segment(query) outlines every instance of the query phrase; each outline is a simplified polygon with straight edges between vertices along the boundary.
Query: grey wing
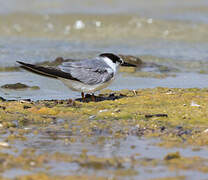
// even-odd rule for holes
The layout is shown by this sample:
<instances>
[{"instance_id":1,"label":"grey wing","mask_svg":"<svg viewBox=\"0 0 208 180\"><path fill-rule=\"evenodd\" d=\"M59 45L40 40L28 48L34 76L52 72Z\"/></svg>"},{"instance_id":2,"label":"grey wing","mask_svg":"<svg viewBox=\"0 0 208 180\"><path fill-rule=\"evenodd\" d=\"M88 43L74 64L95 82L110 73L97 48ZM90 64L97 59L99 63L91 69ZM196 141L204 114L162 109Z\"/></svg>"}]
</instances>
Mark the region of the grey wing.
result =
<instances>
[{"instance_id":1,"label":"grey wing","mask_svg":"<svg viewBox=\"0 0 208 180\"><path fill-rule=\"evenodd\" d=\"M112 79L114 74L112 69L107 65L101 61L100 61L96 59L92 60L86 60L75 62L66 62L59 66L60 70L61 70L64 72L69 73L75 78L84 83L89 85L93 85L101 83L104 83Z\"/></svg>"}]
</instances>

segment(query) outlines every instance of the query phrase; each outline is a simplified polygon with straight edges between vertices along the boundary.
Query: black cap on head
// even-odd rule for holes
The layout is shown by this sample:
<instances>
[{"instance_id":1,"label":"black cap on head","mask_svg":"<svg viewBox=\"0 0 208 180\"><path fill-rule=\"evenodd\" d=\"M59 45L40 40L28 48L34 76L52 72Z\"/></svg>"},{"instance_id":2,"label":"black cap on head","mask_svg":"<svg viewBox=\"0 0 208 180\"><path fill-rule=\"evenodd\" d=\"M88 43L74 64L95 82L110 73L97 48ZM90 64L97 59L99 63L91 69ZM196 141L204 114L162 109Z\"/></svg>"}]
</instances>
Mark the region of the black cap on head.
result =
<instances>
[{"instance_id":1,"label":"black cap on head","mask_svg":"<svg viewBox=\"0 0 208 180\"><path fill-rule=\"evenodd\" d=\"M123 64L124 61L118 56L112 53L103 53L98 56L102 57L106 57L112 60L112 62L115 62L113 63L120 62L118 63Z\"/></svg>"}]
</instances>

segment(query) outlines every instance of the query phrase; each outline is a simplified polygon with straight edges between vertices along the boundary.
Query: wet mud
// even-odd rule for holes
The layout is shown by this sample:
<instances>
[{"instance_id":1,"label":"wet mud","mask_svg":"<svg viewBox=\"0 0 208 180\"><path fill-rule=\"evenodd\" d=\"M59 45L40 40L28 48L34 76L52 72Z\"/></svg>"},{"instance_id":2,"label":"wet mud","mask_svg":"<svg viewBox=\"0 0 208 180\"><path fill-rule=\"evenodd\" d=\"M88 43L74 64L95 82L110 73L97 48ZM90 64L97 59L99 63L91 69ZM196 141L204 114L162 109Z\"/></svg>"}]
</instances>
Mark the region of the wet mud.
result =
<instances>
[{"instance_id":1,"label":"wet mud","mask_svg":"<svg viewBox=\"0 0 208 180\"><path fill-rule=\"evenodd\" d=\"M207 163L207 157L203 155L204 148L206 148L208 140L206 139L207 127L207 108L208 89L182 89L156 88L154 89L143 89L132 91L128 90L116 91L104 90L97 98L97 102L92 102L89 94L87 102L83 102L79 99L73 100L29 101L1 101L0 114L1 118L0 125L1 140L0 141L0 148L1 152L0 157L2 163L1 172L3 179L7 177L18 177L18 179L34 179L38 177L42 177L46 179L74 178L93 179L104 179L109 178L109 174L113 179L128 178L128 177L137 178L146 176L150 179L155 176L161 177L158 170L159 166L164 171L177 172L181 172L181 178L192 177L190 171L198 173L205 177L208 170ZM137 149L143 138L151 142L151 139L157 139L154 143L150 143L147 147L160 149L161 153L149 157L147 152ZM135 138L135 141L129 141L129 145L125 148L120 145L126 141L124 139ZM123 153L114 154L114 148L124 151ZM191 152L188 156L183 149L186 149ZM56 149L55 143L58 143L60 148ZM66 164L60 172L61 164ZM17 176L10 174L10 171L18 174ZM151 172L147 171L151 167ZM171 148L174 149L168 153ZM48 175L52 173L55 176Z\"/></svg>"}]
</instances>

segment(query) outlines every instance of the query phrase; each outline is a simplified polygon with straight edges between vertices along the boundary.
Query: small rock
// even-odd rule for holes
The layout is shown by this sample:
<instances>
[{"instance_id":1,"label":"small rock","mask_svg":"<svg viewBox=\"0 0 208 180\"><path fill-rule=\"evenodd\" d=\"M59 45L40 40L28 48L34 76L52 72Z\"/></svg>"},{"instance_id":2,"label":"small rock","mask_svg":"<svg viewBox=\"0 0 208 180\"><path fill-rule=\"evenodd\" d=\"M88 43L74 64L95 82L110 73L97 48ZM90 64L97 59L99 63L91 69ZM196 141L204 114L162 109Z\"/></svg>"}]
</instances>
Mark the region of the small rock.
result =
<instances>
[{"instance_id":1,"label":"small rock","mask_svg":"<svg viewBox=\"0 0 208 180\"><path fill-rule=\"evenodd\" d=\"M36 163L33 161L31 161L30 164L30 166L35 166Z\"/></svg>"},{"instance_id":2,"label":"small rock","mask_svg":"<svg viewBox=\"0 0 208 180\"><path fill-rule=\"evenodd\" d=\"M22 31L22 26L21 28L20 24L14 24L13 27L15 31L20 32Z\"/></svg>"},{"instance_id":3,"label":"small rock","mask_svg":"<svg viewBox=\"0 0 208 180\"><path fill-rule=\"evenodd\" d=\"M177 131L178 130L182 130L184 128L181 126L176 126Z\"/></svg>"},{"instance_id":4,"label":"small rock","mask_svg":"<svg viewBox=\"0 0 208 180\"><path fill-rule=\"evenodd\" d=\"M163 35L166 36L169 34L169 31L167 30L163 32Z\"/></svg>"},{"instance_id":5,"label":"small rock","mask_svg":"<svg viewBox=\"0 0 208 180\"><path fill-rule=\"evenodd\" d=\"M135 67L139 67L143 65L144 64L142 60L138 57L129 55L125 55L119 54L119 56L123 59L125 63L127 63L137 66Z\"/></svg>"},{"instance_id":6,"label":"small rock","mask_svg":"<svg viewBox=\"0 0 208 180\"><path fill-rule=\"evenodd\" d=\"M200 105L195 103L193 100L191 103L192 108L193 107L200 107Z\"/></svg>"},{"instance_id":7,"label":"small rock","mask_svg":"<svg viewBox=\"0 0 208 180\"><path fill-rule=\"evenodd\" d=\"M117 108L113 111L115 112L119 112L122 111L118 108Z\"/></svg>"},{"instance_id":8,"label":"small rock","mask_svg":"<svg viewBox=\"0 0 208 180\"><path fill-rule=\"evenodd\" d=\"M28 109L32 107L25 105L23 107L24 109Z\"/></svg>"},{"instance_id":9,"label":"small rock","mask_svg":"<svg viewBox=\"0 0 208 180\"><path fill-rule=\"evenodd\" d=\"M136 25L137 29L138 28L142 27L142 23L141 22L137 22Z\"/></svg>"},{"instance_id":10,"label":"small rock","mask_svg":"<svg viewBox=\"0 0 208 180\"><path fill-rule=\"evenodd\" d=\"M164 126L163 126L159 128L161 129L159 130L163 131L167 128Z\"/></svg>"},{"instance_id":11,"label":"small rock","mask_svg":"<svg viewBox=\"0 0 208 180\"><path fill-rule=\"evenodd\" d=\"M208 133L208 129L206 129L202 132L207 133Z\"/></svg>"},{"instance_id":12,"label":"small rock","mask_svg":"<svg viewBox=\"0 0 208 180\"><path fill-rule=\"evenodd\" d=\"M99 21L95 21L95 23L96 27L100 27L101 26L101 22Z\"/></svg>"},{"instance_id":13,"label":"small rock","mask_svg":"<svg viewBox=\"0 0 208 180\"><path fill-rule=\"evenodd\" d=\"M6 142L0 142L0 146L5 147L9 147L9 144Z\"/></svg>"},{"instance_id":14,"label":"small rock","mask_svg":"<svg viewBox=\"0 0 208 180\"><path fill-rule=\"evenodd\" d=\"M31 101L30 99L26 99L22 100L19 100L20 103L27 103Z\"/></svg>"},{"instance_id":15,"label":"small rock","mask_svg":"<svg viewBox=\"0 0 208 180\"><path fill-rule=\"evenodd\" d=\"M98 111L101 113L103 112L107 112L109 110L105 109L103 110Z\"/></svg>"},{"instance_id":16,"label":"small rock","mask_svg":"<svg viewBox=\"0 0 208 180\"><path fill-rule=\"evenodd\" d=\"M1 109L5 110L7 108L4 106L0 106L0 110Z\"/></svg>"},{"instance_id":17,"label":"small rock","mask_svg":"<svg viewBox=\"0 0 208 180\"><path fill-rule=\"evenodd\" d=\"M147 21L148 24L152 24L153 23L153 19L152 18L148 18Z\"/></svg>"},{"instance_id":18,"label":"small rock","mask_svg":"<svg viewBox=\"0 0 208 180\"><path fill-rule=\"evenodd\" d=\"M167 154L164 158L164 160L169 160L182 158L181 157L179 152L174 152L176 153L171 153Z\"/></svg>"},{"instance_id":19,"label":"small rock","mask_svg":"<svg viewBox=\"0 0 208 180\"><path fill-rule=\"evenodd\" d=\"M81 29L85 28L85 25L82 20L77 20L74 25L74 28L77 29Z\"/></svg>"},{"instance_id":20,"label":"small rock","mask_svg":"<svg viewBox=\"0 0 208 180\"><path fill-rule=\"evenodd\" d=\"M52 23L48 23L47 25L47 29L51 31L55 30L54 29L54 25Z\"/></svg>"},{"instance_id":21,"label":"small rock","mask_svg":"<svg viewBox=\"0 0 208 180\"><path fill-rule=\"evenodd\" d=\"M75 107L76 106L76 102L74 100L70 99L67 101L67 105L70 106L74 106Z\"/></svg>"},{"instance_id":22,"label":"small rock","mask_svg":"<svg viewBox=\"0 0 208 180\"><path fill-rule=\"evenodd\" d=\"M140 125L138 124L134 127L139 128L140 128Z\"/></svg>"},{"instance_id":23,"label":"small rock","mask_svg":"<svg viewBox=\"0 0 208 180\"><path fill-rule=\"evenodd\" d=\"M64 34L69 34L69 33L71 29L71 27L72 26L68 25L65 27Z\"/></svg>"},{"instance_id":24,"label":"small rock","mask_svg":"<svg viewBox=\"0 0 208 180\"><path fill-rule=\"evenodd\" d=\"M146 114L145 117L146 118L159 117L168 117L168 114Z\"/></svg>"},{"instance_id":25,"label":"small rock","mask_svg":"<svg viewBox=\"0 0 208 180\"><path fill-rule=\"evenodd\" d=\"M1 87L1 88L10 89L23 89L28 88L30 87L26 85L21 83L16 83L14 84L6 84L2 86Z\"/></svg>"},{"instance_id":26,"label":"small rock","mask_svg":"<svg viewBox=\"0 0 208 180\"><path fill-rule=\"evenodd\" d=\"M169 95L176 94L171 91L170 91L165 94Z\"/></svg>"},{"instance_id":27,"label":"small rock","mask_svg":"<svg viewBox=\"0 0 208 180\"><path fill-rule=\"evenodd\" d=\"M97 116L96 115L93 115L89 116L89 119L93 119Z\"/></svg>"},{"instance_id":28,"label":"small rock","mask_svg":"<svg viewBox=\"0 0 208 180\"><path fill-rule=\"evenodd\" d=\"M24 130L31 130L33 128L25 127Z\"/></svg>"}]
</instances>

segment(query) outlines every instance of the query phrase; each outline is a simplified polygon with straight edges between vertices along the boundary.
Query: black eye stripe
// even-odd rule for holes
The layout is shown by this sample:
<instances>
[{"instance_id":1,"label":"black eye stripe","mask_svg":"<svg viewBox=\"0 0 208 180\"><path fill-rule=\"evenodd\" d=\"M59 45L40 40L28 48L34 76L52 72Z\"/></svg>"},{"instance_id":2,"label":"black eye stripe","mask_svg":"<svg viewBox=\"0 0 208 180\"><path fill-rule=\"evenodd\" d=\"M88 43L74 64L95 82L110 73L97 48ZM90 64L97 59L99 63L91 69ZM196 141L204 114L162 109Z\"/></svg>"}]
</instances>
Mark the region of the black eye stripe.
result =
<instances>
[{"instance_id":1,"label":"black eye stripe","mask_svg":"<svg viewBox=\"0 0 208 180\"><path fill-rule=\"evenodd\" d=\"M103 53L98 56L103 57L107 57L113 61L113 63L120 62L118 63L123 63L123 60L118 56L112 53Z\"/></svg>"}]
</instances>

